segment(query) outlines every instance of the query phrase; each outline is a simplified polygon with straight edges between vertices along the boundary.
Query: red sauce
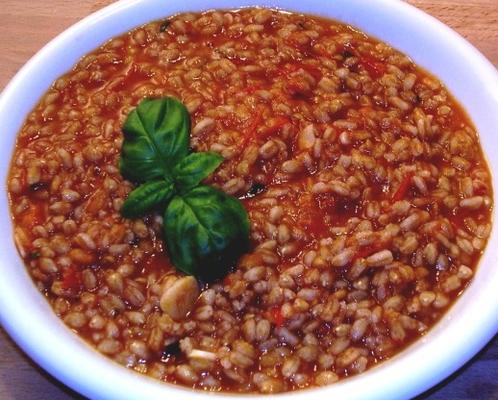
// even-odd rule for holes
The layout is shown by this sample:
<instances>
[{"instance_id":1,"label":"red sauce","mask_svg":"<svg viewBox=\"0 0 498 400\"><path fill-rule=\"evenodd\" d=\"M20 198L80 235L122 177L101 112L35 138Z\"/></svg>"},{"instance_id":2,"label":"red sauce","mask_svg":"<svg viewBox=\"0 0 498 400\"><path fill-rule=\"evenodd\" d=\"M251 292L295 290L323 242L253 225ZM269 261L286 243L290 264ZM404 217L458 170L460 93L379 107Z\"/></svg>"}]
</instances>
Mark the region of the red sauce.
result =
<instances>
[{"instance_id":1,"label":"red sauce","mask_svg":"<svg viewBox=\"0 0 498 400\"><path fill-rule=\"evenodd\" d=\"M320 18L274 12L253 34L245 32L254 11L250 9L228 14L227 23L210 33L201 33L212 24L212 12L201 25L198 16L172 17L169 25L156 22L121 36L89 55L50 90L59 96L51 103L58 112L44 112L46 97L29 117L18 139L15 158L26 161L12 164L10 178L22 189L9 191L14 224L24 234L15 236L33 277L62 318L73 312L100 315L111 328L71 327L97 347L107 331L116 330L117 351L108 355L144 373L154 372L163 380L207 390L206 376L219 382L211 390L266 392L297 389L314 385L321 371L333 372L340 378L351 376L400 352L439 320L469 282L462 277L459 290L443 290L447 278L457 275L460 265L475 271L482 250L468 254L456 239L485 244L484 228L490 224L491 205L464 209L459 185L466 176L471 177L473 195L491 201L492 191L487 168L470 120L444 88L431 89L434 78L397 53L349 27ZM202 287L216 290L211 318L196 320L201 303L182 321L170 322L159 308L162 286L168 278L179 276L168 258L157 214L140 221L123 220L118 208L133 186L117 173L122 136L120 128L126 115L142 97L174 95L191 107L192 127L206 117L215 120L214 126L191 138L194 150L206 151L215 146L227 159L207 182L223 188L229 179L240 178L244 183L236 193L251 216L251 251L221 280ZM176 367L190 362L177 340L189 336L205 352L213 341L216 352L232 351L236 339L251 342L256 355L249 368L237 366L226 372L230 354L199 375L197 381L187 382L174 373ZM318 356L310 361L303 357L297 373L287 378L282 371L282 362L300 352L308 333L317 339L318 355L332 354L332 366L324 367ZM267 339L250 341L241 327L252 318L271 323ZM335 353L331 351L361 318L372 320L363 335ZM355 250L346 263L333 266L329 246L344 237L343 248ZM449 301L439 308L417 306L421 293L441 293ZM314 192L314 184L339 180L350 192L333 191ZM414 210L429 215L416 227L399 228ZM366 265L368 258L388 249L393 259L385 265ZM370 244L358 245L358 224L378 235ZM341 364L345 349L361 349L357 364ZM130 354L132 340L146 343L148 358ZM264 276L253 283L244 274L258 265L267 268ZM253 378L259 372L274 380L274 390L254 383ZM312 146L302 143L301 133L311 123L315 131ZM396 77L396 70L417 76L412 86ZM293 333L296 344L283 342L276 329ZM269 142L277 147L273 155L263 158L261 148ZM81 196L66 202L60 191L69 188ZM32 166L41 177L34 185L26 184ZM295 171L285 172L284 162L301 161ZM437 246L438 260L429 262L430 243ZM282 206L282 216L271 220L271 208ZM131 321L128 312L143 313L144 321ZM449 193L442 198L436 190L449 182ZM362 305L371 314L358 318L356 307ZM396 214L400 202L407 201L410 210ZM427 195L417 186L416 175L423 178ZM401 297L402 305L385 306L395 296ZM457 165L459 157L469 162L468 171ZM409 234L416 235L417 245L410 250ZM387 236L386 231L395 225L402 232ZM153 340L158 329L163 337L158 346ZM270 246L269 255L257 250L260 245ZM436 99L452 108L448 116ZM319 291L318 300L303 289ZM235 321L229 330L223 331L231 317ZM444 235L458 252L437 236ZM59 152L62 147L69 155L69 162ZM447 206L450 195L455 198L453 207ZM323 309L336 309L330 318ZM280 350L284 356L267 359ZM306 260L311 251L316 253L312 261ZM46 259L55 260L56 272ZM290 270L303 269L289 278ZM420 323L416 328L398 326ZM416 139L423 149L418 155ZM421 229L436 220L431 229ZM427 119L415 121L419 113ZM225 59L225 65L211 62ZM289 309L299 315L289 317Z\"/></svg>"}]
</instances>

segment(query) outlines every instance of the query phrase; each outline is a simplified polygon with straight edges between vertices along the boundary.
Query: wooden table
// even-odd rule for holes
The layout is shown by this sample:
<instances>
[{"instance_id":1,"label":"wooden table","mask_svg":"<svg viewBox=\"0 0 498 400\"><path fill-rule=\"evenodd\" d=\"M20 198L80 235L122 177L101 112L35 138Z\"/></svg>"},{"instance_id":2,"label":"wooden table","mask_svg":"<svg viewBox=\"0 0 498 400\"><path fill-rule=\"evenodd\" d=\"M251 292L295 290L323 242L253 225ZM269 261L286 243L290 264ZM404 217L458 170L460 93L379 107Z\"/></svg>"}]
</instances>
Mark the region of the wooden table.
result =
<instances>
[{"instance_id":1,"label":"wooden table","mask_svg":"<svg viewBox=\"0 0 498 400\"><path fill-rule=\"evenodd\" d=\"M78 20L112 2L111 0L28 0L2 0L0 10L0 91L23 64L40 48L53 37ZM478 48L494 65L498 67L498 0L409 0L409 2L439 19L460 33ZM0 328L0 399L5 400L21 399L38 400L55 400L80 399L80 396L52 378L27 358ZM434 400L492 399L498 400L498 335L469 363L448 379L418 398Z\"/></svg>"}]
</instances>

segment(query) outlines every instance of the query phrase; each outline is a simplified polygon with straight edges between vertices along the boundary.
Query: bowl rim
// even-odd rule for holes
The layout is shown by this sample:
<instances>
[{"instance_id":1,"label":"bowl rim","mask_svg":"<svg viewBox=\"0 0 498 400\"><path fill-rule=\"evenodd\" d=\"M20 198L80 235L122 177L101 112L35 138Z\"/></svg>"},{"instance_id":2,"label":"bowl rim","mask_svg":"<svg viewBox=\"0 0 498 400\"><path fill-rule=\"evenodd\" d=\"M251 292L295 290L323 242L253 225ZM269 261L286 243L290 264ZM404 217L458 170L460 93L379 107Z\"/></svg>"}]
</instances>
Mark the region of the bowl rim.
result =
<instances>
[{"instance_id":1,"label":"bowl rim","mask_svg":"<svg viewBox=\"0 0 498 400\"><path fill-rule=\"evenodd\" d=\"M178 386L162 383L130 371L107 359L71 332L53 312L44 316L48 323L43 322L43 313L51 309L41 294L32 292L36 289L25 269L20 273L13 273L6 263L13 261L2 257L0 261L0 270L6 271L6 279L0 280L0 323L23 350L48 372L67 385L90 398L114 398L127 399L156 397L165 393L177 396L179 400L205 397L205 393ZM309 14L322 15L334 11L336 20L342 20L346 14L340 12L340 7L349 2L348 7L364 7L382 20L379 9L387 20L393 16L411 19L411 24L419 23L442 42L452 43L452 51L473 59L471 65L463 59L462 66L481 73L479 79L489 82L482 94L498 110L498 75L491 63L459 35L437 20L412 6L399 0L378 0L366 3L362 0L338 0L325 5L316 0L300 5L288 0L196 0L180 5L165 4L162 0L122 0L88 16L53 39L25 64L5 88L0 97L0 119L7 119L13 127L24 121L25 112L16 110L12 105L18 103L18 93L31 89L38 93L27 108L31 109L45 91L42 83L34 86L29 84L50 58L59 54L72 44L85 40L85 34L92 31L96 37L117 37L120 25L116 15L128 17L135 22L121 25L128 27L123 32L141 24L140 21L154 9L167 8L183 11L189 9L237 8L258 5L297 11L308 10ZM498 288L498 276L487 280L486 291L477 297L490 303L491 307L482 312L455 318L468 294L478 284L473 282L457 302L427 335L388 361L362 374L330 386L273 395L280 398L301 400L310 395L322 397L333 395L349 398L408 398L423 392L449 375L466 362L498 332L498 300L494 294ZM449 341L441 335L443 323L457 329L467 329L475 334L470 338L461 335ZM494 229L480 264L498 255L488 247L498 239ZM15 299L17 285L38 299L31 305L26 298ZM409 364L416 377L415 383L407 381L408 376L400 367ZM1 226L10 226L10 215L2 208L0 218ZM115 33L105 35L97 30L107 24L112 27L105 30ZM6 193L2 192L0 202L4 208L8 201ZM397 381L386 385L386 377L398 377ZM13 148L12 140L8 144L9 163ZM465 348L457 354L448 351L460 346ZM252 398L256 395L237 394L236 398ZM171 12L160 12L154 19L171 14ZM104 41L93 39L93 49ZM233 397L234 393L223 393L218 396ZM16 253L16 266L23 265ZM80 352L77 357L66 356L76 351ZM428 366L424 364L428 358L434 361ZM13 249L2 243L0 249ZM76 369L73 363L77 359L80 363ZM493 175L493 187L498 187ZM116 381L120 385L108 385ZM375 35L384 41L390 41Z\"/></svg>"}]
</instances>

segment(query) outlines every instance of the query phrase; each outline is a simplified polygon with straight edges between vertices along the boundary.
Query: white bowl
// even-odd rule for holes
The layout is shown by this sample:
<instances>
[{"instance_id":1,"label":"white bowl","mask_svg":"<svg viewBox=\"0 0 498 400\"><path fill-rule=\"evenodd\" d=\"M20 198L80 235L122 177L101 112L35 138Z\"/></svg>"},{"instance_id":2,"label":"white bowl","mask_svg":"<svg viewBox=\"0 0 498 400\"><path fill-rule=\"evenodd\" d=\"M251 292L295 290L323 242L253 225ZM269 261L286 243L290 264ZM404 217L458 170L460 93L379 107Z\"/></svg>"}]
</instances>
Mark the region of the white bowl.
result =
<instances>
[{"instance_id":1,"label":"white bowl","mask_svg":"<svg viewBox=\"0 0 498 400\"><path fill-rule=\"evenodd\" d=\"M496 70L479 52L453 31L433 18L400 1L386 0L367 1L361 0L310 0L299 2L292 0L191 0L187 2L156 0L124 0L108 7L79 22L52 41L25 65L5 89L0 99L0 118L2 129L0 137L0 180L5 184L16 135L26 116L54 80L69 69L81 57L109 39L138 25L179 12L258 5L276 7L330 17L355 26L403 51L442 80L466 109L478 129L491 171L498 170L498 146L494 143L498 124L498 78ZM207 398L207 394L159 382L128 370L99 354L69 330L53 312L44 298L35 288L14 246L6 189L0 192L0 225L5 232L0 244L0 322L20 347L53 376L91 399L138 399L173 398L180 400ZM475 278L455 305L429 333L394 358L360 375L327 387L277 395L280 399L334 398L357 399L391 399L412 397L430 388L460 367L487 343L498 330L498 275L495 263L498 258L498 234L495 227ZM498 183L494 175L493 186L498 189ZM228 393L211 396L231 397Z\"/></svg>"}]
</instances>

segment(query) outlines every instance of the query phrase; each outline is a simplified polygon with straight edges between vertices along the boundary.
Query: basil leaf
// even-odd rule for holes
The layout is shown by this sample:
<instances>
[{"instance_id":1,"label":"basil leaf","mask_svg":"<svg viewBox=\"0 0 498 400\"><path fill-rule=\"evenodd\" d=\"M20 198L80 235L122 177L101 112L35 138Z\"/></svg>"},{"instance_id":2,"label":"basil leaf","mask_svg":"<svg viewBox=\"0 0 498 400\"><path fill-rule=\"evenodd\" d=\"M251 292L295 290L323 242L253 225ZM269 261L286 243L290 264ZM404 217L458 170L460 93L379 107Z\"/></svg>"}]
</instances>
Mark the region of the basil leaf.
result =
<instances>
[{"instance_id":1,"label":"basil leaf","mask_svg":"<svg viewBox=\"0 0 498 400\"><path fill-rule=\"evenodd\" d=\"M137 218L142 216L155 207L165 203L174 194L174 184L165 180L159 180L157 181L152 181L142 184L130 193L122 206L121 211L122 216L128 218Z\"/></svg>"},{"instance_id":2,"label":"basil leaf","mask_svg":"<svg viewBox=\"0 0 498 400\"><path fill-rule=\"evenodd\" d=\"M190 116L184 105L172 96L159 99L145 99L130 113L123 126L124 140L121 151L120 168L121 174L127 179L132 181L141 182L170 176L170 170L189 153L188 146L190 127Z\"/></svg>"},{"instance_id":3,"label":"basil leaf","mask_svg":"<svg viewBox=\"0 0 498 400\"><path fill-rule=\"evenodd\" d=\"M171 201L165 213L164 222L164 234L170 258L175 266L187 274L191 274L210 281L225 275L228 270L233 267L242 253L246 251L249 245L249 222L247 214L240 201L218 190L208 186L198 186L182 196L175 196Z\"/></svg>"},{"instance_id":4,"label":"basil leaf","mask_svg":"<svg viewBox=\"0 0 498 400\"><path fill-rule=\"evenodd\" d=\"M223 161L223 157L217 153L207 152L201 153L193 153L184 158L173 170L173 175L177 189L182 192L186 192L198 185L201 181L211 174L221 163Z\"/></svg>"}]
</instances>

